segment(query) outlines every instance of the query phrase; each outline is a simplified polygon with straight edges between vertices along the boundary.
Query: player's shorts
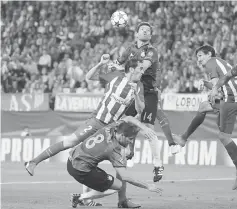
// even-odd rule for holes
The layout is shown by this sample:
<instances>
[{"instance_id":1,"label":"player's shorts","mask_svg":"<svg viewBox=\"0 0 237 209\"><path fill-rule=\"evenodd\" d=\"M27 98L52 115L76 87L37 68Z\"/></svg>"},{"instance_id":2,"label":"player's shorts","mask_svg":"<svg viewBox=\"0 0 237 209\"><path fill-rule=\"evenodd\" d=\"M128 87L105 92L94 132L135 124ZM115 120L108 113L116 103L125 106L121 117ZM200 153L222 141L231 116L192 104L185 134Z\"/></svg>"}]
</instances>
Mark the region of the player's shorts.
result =
<instances>
[{"instance_id":1,"label":"player's shorts","mask_svg":"<svg viewBox=\"0 0 237 209\"><path fill-rule=\"evenodd\" d=\"M237 115L237 103L230 103L222 101L220 104L220 131L228 134L232 134L232 133L234 129L235 124Z\"/></svg>"},{"instance_id":2,"label":"player's shorts","mask_svg":"<svg viewBox=\"0 0 237 209\"><path fill-rule=\"evenodd\" d=\"M145 102L145 107L141 115L141 122L146 123L148 123L154 125L154 124L156 117L157 113L158 99L158 95L156 91L152 91L154 92L145 92L144 96ZM137 112L135 108L135 101L127 110L125 113L125 115L129 116L133 116L133 117L137 115Z\"/></svg>"},{"instance_id":3,"label":"player's shorts","mask_svg":"<svg viewBox=\"0 0 237 209\"><path fill-rule=\"evenodd\" d=\"M84 141L86 139L91 136L95 133L100 129L106 126L107 124L104 123L97 119L93 117L87 120L73 133L77 136L79 143Z\"/></svg>"},{"instance_id":4,"label":"player's shorts","mask_svg":"<svg viewBox=\"0 0 237 209\"><path fill-rule=\"evenodd\" d=\"M72 166L72 164L71 160L68 159L67 166L68 173L77 181L82 184L86 185L88 187L97 191L103 192L109 189L112 185L114 181L114 177L113 176L108 174L103 170L97 167L93 168L92 168L90 172L86 172L80 171L76 169Z\"/></svg>"}]
</instances>

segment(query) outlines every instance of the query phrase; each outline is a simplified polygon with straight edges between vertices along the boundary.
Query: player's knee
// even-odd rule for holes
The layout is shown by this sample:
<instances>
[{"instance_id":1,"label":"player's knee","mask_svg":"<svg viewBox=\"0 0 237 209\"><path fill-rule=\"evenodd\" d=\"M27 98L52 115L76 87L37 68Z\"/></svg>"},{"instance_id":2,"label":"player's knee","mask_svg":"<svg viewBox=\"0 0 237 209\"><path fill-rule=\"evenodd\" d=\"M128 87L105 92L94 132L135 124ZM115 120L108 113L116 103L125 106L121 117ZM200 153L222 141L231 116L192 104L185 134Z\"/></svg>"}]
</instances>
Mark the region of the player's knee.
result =
<instances>
[{"instance_id":1,"label":"player's knee","mask_svg":"<svg viewBox=\"0 0 237 209\"><path fill-rule=\"evenodd\" d=\"M231 136L231 134L223 132L224 131L220 131L218 135L219 138L223 145L225 146L231 142L232 141Z\"/></svg>"},{"instance_id":2,"label":"player's knee","mask_svg":"<svg viewBox=\"0 0 237 209\"><path fill-rule=\"evenodd\" d=\"M64 148L71 148L77 145L78 143L78 138L77 137L74 133L68 136L65 136L63 142Z\"/></svg>"},{"instance_id":3,"label":"player's knee","mask_svg":"<svg viewBox=\"0 0 237 209\"><path fill-rule=\"evenodd\" d=\"M117 190L121 190L122 188L123 183L122 182L120 179L116 178L115 178L113 183L110 188L110 189Z\"/></svg>"},{"instance_id":4,"label":"player's knee","mask_svg":"<svg viewBox=\"0 0 237 209\"><path fill-rule=\"evenodd\" d=\"M162 110L158 110L157 114L157 118L161 126L163 126L169 123L168 119L165 114Z\"/></svg>"}]
</instances>

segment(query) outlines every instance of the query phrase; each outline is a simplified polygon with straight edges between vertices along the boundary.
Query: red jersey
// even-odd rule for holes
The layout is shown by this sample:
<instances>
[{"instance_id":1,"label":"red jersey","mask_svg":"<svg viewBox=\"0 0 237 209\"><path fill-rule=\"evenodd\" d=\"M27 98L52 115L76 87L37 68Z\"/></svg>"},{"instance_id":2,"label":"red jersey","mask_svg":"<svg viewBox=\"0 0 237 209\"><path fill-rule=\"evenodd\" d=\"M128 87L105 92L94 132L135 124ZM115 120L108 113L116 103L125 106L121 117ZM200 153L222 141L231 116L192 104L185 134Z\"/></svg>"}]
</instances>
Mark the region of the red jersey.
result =
<instances>
[{"instance_id":1,"label":"red jersey","mask_svg":"<svg viewBox=\"0 0 237 209\"><path fill-rule=\"evenodd\" d=\"M237 76L237 65L231 69L231 72L233 76ZM237 82L237 78L235 78L236 84Z\"/></svg>"},{"instance_id":2,"label":"red jersey","mask_svg":"<svg viewBox=\"0 0 237 209\"><path fill-rule=\"evenodd\" d=\"M205 68L210 79L217 78L222 78L228 71L232 69L232 66L228 63L220 58L216 57L212 57L206 64ZM236 78L233 78L229 80L229 82L224 85L223 85L222 89L224 97L224 101L229 102L237 102L237 82Z\"/></svg>"},{"instance_id":3,"label":"red jersey","mask_svg":"<svg viewBox=\"0 0 237 209\"><path fill-rule=\"evenodd\" d=\"M121 146L116 139L112 138L109 132L111 127L112 126L108 126L98 131L91 137L87 139L77 146L70 151L70 159L71 157L73 167L77 169L78 170L86 172L90 172L92 168L97 167L97 165L101 162L105 160L109 160L112 163L113 167L124 167L126 166L126 162L124 154L124 147Z\"/></svg>"},{"instance_id":4,"label":"red jersey","mask_svg":"<svg viewBox=\"0 0 237 209\"><path fill-rule=\"evenodd\" d=\"M153 64L145 71L146 72L142 75L141 80L144 86L144 89L145 91L154 90L154 87L156 87L156 76L158 68L158 55L157 51L150 43L143 45L139 48L138 49L137 44L135 41L135 43L128 47L124 52L121 57L118 58L118 62L121 64L123 64L128 60L132 59L143 60L148 60Z\"/></svg>"},{"instance_id":5,"label":"red jersey","mask_svg":"<svg viewBox=\"0 0 237 209\"><path fill-rule=\"evenodd\" d=\"M116 73L111 73L103 75L103 80L107 82L107 83L104 94L98 106L96 111L93 114L97 119L105 123L105 124L109 124L115 121L119 120L126 110L132 103L134 100L134 90L128 79L124 75L124 73L120 72L114 72ZM139 97L144 101L143 97L144 97L143 87L139 86Z\"/></svg>"}]
</instances>

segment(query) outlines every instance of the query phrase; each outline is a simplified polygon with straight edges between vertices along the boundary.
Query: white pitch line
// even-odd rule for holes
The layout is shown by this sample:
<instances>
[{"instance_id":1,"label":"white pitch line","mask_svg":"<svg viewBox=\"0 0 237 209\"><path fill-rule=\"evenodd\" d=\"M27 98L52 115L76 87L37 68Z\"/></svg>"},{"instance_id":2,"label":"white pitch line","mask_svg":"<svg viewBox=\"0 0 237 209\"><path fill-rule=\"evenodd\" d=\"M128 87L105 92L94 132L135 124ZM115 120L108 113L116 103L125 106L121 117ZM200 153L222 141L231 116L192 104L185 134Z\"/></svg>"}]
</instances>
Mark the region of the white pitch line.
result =
<instances>
[{"instance_id":1,"label":"white pitch line","mask_svg":"<svg viewBox=\"0 0 237 209\"><path fill-rule=\"evenodd\" d=\"M27 182L4 182L0 183L0 185L5 185L22 184L69 184L76 183L76 181L41 181L29 182L25 181ZM172 180L163 180L160 182L193 182L198 181L196 182L201 181L227 181L236 180L233 178L208 178L204 179L188 179ZM148 180L147 182L153 182L152 180Z\"/></svg>"}]
</instances>

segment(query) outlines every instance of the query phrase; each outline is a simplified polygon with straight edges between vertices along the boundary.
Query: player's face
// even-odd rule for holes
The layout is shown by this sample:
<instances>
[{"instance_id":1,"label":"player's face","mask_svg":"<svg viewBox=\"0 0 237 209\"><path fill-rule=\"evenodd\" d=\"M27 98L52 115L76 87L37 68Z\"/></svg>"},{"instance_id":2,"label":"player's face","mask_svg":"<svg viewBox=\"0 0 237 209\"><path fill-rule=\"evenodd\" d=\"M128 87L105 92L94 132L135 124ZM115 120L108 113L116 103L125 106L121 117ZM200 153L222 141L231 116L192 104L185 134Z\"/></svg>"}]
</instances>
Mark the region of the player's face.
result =
<instances>
[{"instance_id":1,"label":"player's face","mask_svg":"<svg viewBox=\"0 0 237 209\"><path fill-rule=\"evenodd\" d=\"M128 147L127 146L130 142L129 138L126 137L122 134L116 134L116 137L120 145L124 147Z\"/></svg>"},{"instance_id":2,"label":"player's face","mask_svg":"<svg viewBox=\"0 0 237 209\"><path fill-rule=\"evenodd\" d=\"M142 41L149 41L151 38L151 29L150 27L146 25L142 25L139 29L137 33L137 38Z\"/></svg>"},{"instance_id":3,"label":"player's face","mask_svg":"<svg viewBox=\"0 0 237 209\"><path fill-rule=\"evenodd\" d=\"M144 73L144 68L142 63L139 63L138 65L134 70L132 74L132 79L130 79L134 82L136 82L140 81L141 77Z\"/></svg>"},{"instance_id":4,"label":"player's face","mask_svg":"<svg viewBox=\"0 0 237 209\"><path fill-rule=\"evenodd\" d=\"M202 51L199 51L197 54L197 59L198 63L202 65L203 66L205 66L207 62L211 57L211 53L210 52L206 54Z\"/></svg>"}]
</instances>

